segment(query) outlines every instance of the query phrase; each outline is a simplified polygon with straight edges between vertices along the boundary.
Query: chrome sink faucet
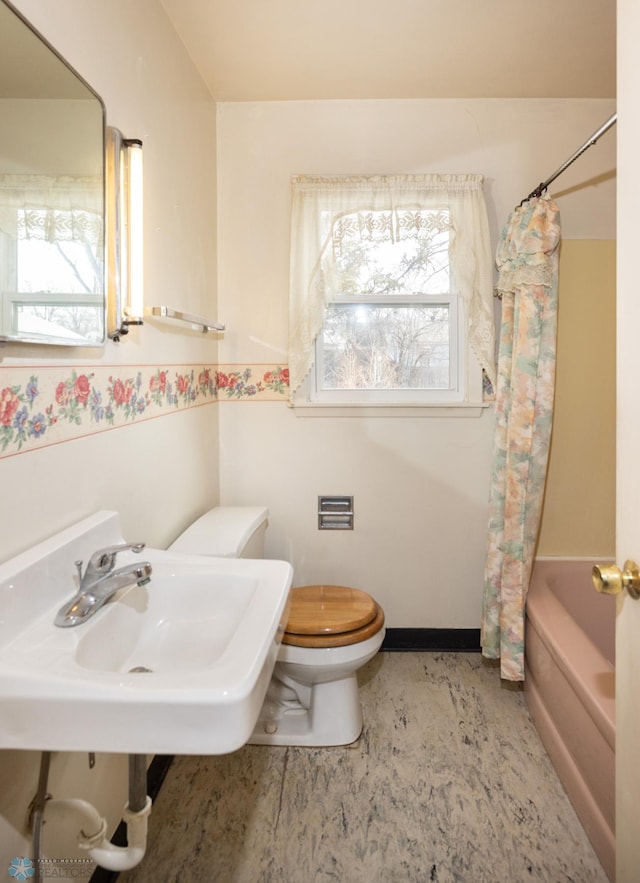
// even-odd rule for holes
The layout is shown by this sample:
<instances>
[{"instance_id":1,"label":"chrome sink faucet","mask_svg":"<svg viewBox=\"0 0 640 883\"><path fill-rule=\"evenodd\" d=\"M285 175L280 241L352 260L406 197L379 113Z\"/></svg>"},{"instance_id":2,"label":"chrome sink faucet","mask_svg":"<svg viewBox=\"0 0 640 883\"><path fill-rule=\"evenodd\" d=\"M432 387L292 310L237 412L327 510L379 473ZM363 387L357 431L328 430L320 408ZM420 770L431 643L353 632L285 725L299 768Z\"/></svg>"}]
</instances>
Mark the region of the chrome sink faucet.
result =
<instances>
[{"instance_id":1,"label":"chrome sink faucet","mask_svg":"<svg viewBox=\"0 0 640 883\"><path fill-rule=\"evenodd\" d=\"M115 545L98 550L92 555L87 565L84 575L82 575L82 561L75 562L80 580L79 589L75 596L60 609L55 618L54 622L57 627L70 627L78 625L86 621L98 610L119 590L134 584L144 585L150 581L152 570L151 564L145 561L140 564L131 564L114 570L118 553L129 550L139 554L144 549L145 543Z\"/></svg>"}]
</instances>

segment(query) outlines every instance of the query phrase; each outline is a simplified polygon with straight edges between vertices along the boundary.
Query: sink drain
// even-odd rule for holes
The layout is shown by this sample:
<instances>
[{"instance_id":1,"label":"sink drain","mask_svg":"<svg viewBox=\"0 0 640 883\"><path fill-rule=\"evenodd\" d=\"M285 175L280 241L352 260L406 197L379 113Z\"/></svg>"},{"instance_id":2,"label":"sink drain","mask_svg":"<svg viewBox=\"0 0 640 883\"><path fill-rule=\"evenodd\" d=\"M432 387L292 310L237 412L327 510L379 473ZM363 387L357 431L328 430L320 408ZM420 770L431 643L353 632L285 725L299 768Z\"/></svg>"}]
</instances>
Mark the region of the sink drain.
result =
<instances>
[{"instance_id":1,"label":"sink drain","mask_svg":"<svg viewBox=\"0 0 640 883\"><path fill-rule=\"evenodd\" d=\"M152 670L146 667L142 666L137 666L131 669L130 669L128 673L152 673Z\"/></svg>"}]
</instances>

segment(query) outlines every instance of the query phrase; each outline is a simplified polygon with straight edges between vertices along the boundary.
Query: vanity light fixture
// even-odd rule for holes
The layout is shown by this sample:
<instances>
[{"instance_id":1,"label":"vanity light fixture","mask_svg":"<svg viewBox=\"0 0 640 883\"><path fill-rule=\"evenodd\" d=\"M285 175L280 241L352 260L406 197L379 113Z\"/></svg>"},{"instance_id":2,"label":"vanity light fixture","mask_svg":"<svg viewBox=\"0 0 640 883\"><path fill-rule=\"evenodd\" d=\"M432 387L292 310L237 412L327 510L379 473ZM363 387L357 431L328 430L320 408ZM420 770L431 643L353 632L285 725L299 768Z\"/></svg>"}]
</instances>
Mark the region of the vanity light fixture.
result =
<instances>
[{"instance_id":1,"label":"vanity light fixture","mask_svg":"<svg viewBox=\"0 0 640 883\"><path fill-rule=\"evenodd\" d=\"M115 341L128 333L130 325L143 325L144 301L143 268L143 192L142 141L135 139L125 139L117 128L107 127L107 185L106 189L107 245L107 324L108 336Z\"/></svg>"}]
</instances>

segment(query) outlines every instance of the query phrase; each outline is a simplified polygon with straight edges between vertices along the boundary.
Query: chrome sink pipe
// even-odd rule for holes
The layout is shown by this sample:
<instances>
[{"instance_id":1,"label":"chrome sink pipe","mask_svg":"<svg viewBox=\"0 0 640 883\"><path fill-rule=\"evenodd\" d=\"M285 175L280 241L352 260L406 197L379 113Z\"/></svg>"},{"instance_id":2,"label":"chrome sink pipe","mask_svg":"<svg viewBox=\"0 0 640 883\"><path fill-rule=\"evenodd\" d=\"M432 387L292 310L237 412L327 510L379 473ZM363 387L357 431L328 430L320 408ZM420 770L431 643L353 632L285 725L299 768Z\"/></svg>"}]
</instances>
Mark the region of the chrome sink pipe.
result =
<instances>
[{"instance_id":1,"label":"chrome sink pipe","mask_svg":"<svg viewBox=\"0 0 640 883\"><path fill-rule=\"evenodd\" d=\"M145 543L123 544L106 547L95 552L90 559L82 576L82 561L76 561L80 582L78 591L74 597L64 604L55 617L54 624L59 627L73 627L86 621L98 610L119 590L134 584L144 585L150 581L153 566L147 561L137 564L130 564L115 570L116 557L119 553L125 551L141 552L145 546Z\"/></svg>"}]
</instances>

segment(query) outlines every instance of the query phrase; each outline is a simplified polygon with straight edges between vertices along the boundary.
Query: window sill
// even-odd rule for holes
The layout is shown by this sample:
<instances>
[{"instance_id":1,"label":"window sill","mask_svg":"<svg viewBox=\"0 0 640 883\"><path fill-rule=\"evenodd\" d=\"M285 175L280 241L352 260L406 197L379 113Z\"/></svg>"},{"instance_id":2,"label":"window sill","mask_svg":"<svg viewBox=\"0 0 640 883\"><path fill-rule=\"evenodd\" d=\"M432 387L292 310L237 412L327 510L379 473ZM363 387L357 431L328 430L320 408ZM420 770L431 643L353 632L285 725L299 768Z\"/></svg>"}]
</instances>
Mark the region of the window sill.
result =
<instances>
[{"instance_id":1,"label":"window sill","mask_svg":"<svg viewBox=\"0 0 640 883\"><path fill-rule=\"evenodd\" d=\"M445 404L431 403L378 403L362 404L342 403L298 402L291 405L296 417L347 417L364 418L373 417L416 418L477 418L481 416L484 410L492 406L494 402L454 403Z\"/></svg>"}]
</instances>

